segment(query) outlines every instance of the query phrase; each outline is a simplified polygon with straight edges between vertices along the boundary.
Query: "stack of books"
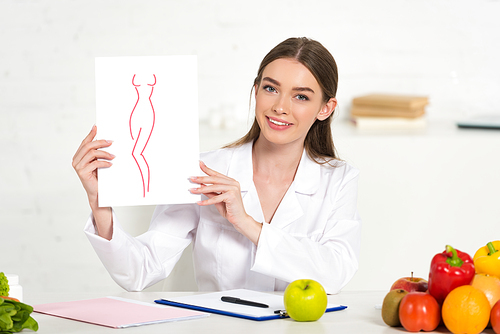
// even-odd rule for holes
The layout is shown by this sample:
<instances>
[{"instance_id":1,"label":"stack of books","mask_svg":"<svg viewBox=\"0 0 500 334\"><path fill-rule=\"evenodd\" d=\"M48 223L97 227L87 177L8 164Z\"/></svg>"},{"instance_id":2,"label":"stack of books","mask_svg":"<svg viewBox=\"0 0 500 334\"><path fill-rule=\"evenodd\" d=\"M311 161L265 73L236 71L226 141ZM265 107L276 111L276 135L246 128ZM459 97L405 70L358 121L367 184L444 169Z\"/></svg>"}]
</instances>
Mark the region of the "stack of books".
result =
<instances>
[{"instance_id":1,"label":"stack of books","mask_svg":"<svg viewBox=\"0 0 500 334\"><path fill-rule=\"evenodd\" d=\"M428 98L424 96L398 95L389 94L371 94L354 98L352 102L351 115L352 121L360 128L387 129L396 129L419 128L425 127L425 108L428 104Z\"/></svg>"}]
</instances>

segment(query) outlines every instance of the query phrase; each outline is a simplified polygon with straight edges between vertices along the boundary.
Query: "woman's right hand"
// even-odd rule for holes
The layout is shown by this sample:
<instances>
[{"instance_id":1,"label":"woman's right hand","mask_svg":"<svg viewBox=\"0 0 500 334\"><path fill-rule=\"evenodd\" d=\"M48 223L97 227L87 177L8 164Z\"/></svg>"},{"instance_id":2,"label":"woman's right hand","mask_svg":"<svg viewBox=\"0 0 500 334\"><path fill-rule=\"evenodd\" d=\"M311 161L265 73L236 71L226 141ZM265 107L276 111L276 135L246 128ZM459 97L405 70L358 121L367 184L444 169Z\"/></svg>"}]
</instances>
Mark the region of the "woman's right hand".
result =
<instances>
[{"instance_id":1,"label":"woman's right hand","mask_svg":"<svg viewBox=\"0 0 500 334\"><path fill-rule=\"evenodd\" d=\"M110 160L113 160L115 156L107 152L99 149L110 147L113 141L103 140L98 140L94 141L97 131L95 124L91 131L82 142L74 156L72 161L72 165L79 177L88 197L90 206L93 210L98 208L98 197L97 174L97 168L103 168L110 167L112 164Z\"/></svg>"}]
</instances>

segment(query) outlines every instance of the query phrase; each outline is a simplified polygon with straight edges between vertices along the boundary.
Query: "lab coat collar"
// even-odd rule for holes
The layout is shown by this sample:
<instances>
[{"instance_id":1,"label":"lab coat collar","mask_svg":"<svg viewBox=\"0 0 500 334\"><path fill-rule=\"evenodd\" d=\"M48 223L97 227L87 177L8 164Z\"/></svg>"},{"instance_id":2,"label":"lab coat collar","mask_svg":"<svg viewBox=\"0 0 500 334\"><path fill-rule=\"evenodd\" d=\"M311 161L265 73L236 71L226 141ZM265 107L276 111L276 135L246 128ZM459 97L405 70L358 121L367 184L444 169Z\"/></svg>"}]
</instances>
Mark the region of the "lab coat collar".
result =
<instances>
[{"instance_id":1,"label":"lab coat collar","mask_svg":"<svg viewBox=\"0 0 500 334\"><path fill-rule=\"evenodd\" d=\"M301 195L309 195L313 194L318 190L321 174L321 166L310 159L304 149L295 177L294 181L288 190L276 211L272 220L272 224L278 228L284 228L301 217L304 213L298 197ZM228 176L238 181L247 213L259 221L264 221L263 213L253 181L252 147L253 143L248 143L236 148L233 153L228 171Z\"/></svg>"},{"instance_id":2,"label":"lab coat collar","mask_svg":"<svg viewBox=\"0 0 500 334\"><path fill-rule=\"evenodd\" d=\"M252 151L253 143L246 143L239 147L235 148L230 163L228 170L228 176L238 181L240 185L240 190L243 192L247 192L253 184L253 174Z\"/></svg>"},{"instance_id":3,"label":"lab coat collar","mask_svg":"<svg viewBox=\"0 0 500 334\"><path fill-rule=\"evenodd\" d=\"M319 188L321 170L321 166L310 158L307 153L305 149L304 149L295 177L294 181L295 185L295 192L308 195L314 194Z\"/></svg>"},{"instance_id":4,"label":"lab coat collar","mask_svg":"<svg viewBox=\"0 0 500 334\"><path fill-rule=\"evenodd\" d=\"M243 193L247 191L253 186L253 174L252 151L253 143L247 143L235 149L228 170L228 176L236 180L240 183L240 189ZM321 170L321 166L312 160L308 155L304 149L295 177L293 190L297 193L308 195L314 194L319 188Z\"/></svg>"}]
</instances>

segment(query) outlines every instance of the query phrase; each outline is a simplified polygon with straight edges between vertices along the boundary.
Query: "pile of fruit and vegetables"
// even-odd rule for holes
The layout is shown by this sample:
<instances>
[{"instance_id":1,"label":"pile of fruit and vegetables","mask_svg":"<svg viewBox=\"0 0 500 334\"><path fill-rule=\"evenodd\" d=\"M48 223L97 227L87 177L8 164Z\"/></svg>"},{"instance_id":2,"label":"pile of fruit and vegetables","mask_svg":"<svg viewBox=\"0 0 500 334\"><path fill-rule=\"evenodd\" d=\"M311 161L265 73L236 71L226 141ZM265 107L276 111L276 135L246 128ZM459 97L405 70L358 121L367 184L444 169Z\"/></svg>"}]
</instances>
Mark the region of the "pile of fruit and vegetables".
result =
<instances>
[{"instance_id":1,"label":"pile of fruit and vegetables","mask_svg":"<svg viewBox=\"0 0 500 334\"><path fill-rule=\"evenodd\" d=\"M25 304L14 298L9 297L9 287L8 280L4 273L0 271L0 333L16 333L21 331L24 329L30 329L34 331L38 331L38 323L30 316L33 311L33 307L29 305Z\"/></svg>"},{"instance_id":2,"label":"pile of fruit and vegetables","mask_svg":"<svg viewBox=\"0 0 500 334\"><path fill-rule=\"evenodd\" d=\"M493 241L477 250L473 258L468 254L448 245L444 251L435 255L431 262L428 280L411 276L402 278L396 281L384 299L382 306L382 319L388 325L394 327L403 326L408 332L433 331L442 323L453 334L478 334L490 326L496 334L500 334L500 241Z\"/></svg>"}]
</instances>

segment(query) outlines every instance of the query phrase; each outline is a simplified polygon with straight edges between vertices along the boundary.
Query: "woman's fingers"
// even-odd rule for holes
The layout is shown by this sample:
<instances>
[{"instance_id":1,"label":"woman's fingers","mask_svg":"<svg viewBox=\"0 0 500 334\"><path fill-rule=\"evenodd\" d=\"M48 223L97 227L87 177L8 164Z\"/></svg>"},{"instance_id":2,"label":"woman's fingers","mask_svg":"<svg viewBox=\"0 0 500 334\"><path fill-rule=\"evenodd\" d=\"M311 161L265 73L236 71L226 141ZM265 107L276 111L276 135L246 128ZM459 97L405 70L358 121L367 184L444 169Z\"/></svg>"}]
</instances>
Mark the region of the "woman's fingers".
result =
<instances>
[{"instance_id":1,"label":"woman's fingers","mask_svg":"<svg viewBox=\"0 0 500 334\"><path fill-rule=\"evenodd\" d=\"M215 171L209 168L200 160L200 168L203 172L207 174L207 176L194 176L189 179L194 183L203 184L207 185L210 184L220 184L235 185L239 186L239 183L235 180L225 175Z\"/></svg>"},{"instance_id":2,"label":"woman's fingers","mask_svg":"<svg viewBox=\"0 0 500 334\"><path fill-rule=\"evenodd\" d=\"M84 145L75 155L73 159L73 166L74 168L82 162L85 158L90 156L94 155L95 156L99 156L99 158L109 159L114 157L113 155L107 152L99 150L99 149L111 146L113 141L101 140L93 141ZM103 154L99 152L105 152Z\"/></svg>"},{"instance_id":3,"label":"woman's fingers","mask_svg":"<svg viewBox=\"0 0 500 334\"><path fill-rule=\"evenodd\" d=\"M207 206L214 205L223 218L225 218L234 226L236 230L244 235L257 245L262 225L256 221L246 213L242 200L239 182L223 174L221 174L209 168L200 160L200 168L208 176L192 177L191 181L200 185L200 187L189 189L194 194L202 194L208 198L197 202L199 206Z\"/></svg>"},{"instance_id":4,"label":"woman's fingers","mask_svg":"<svg viewBox=\"0 0 500 334\"><path fill-rule=\"evenodd\" d=\"M106 140L99 140L93 141L97 132L96 126L94 125L91 130L89 134L84 138L76 152L73 158L72 164L75 169L77 166L88 153L89 151L96 150L107 147L111 146L112 141ZM107 157L102 157L105 158Z\"/></svg>"},{"instance_id":5,"label":"woman's fingers","mask_svg":"<svg viewBox=\"0 0 500 334\"><path fill-rule=\"evenodd\" d=\"M85 144L92 142L93 138L94 139L97 132L97 129L95 125L94 125L89 133L82 141L75 154L73 158L74 161L77 156L78 156L82 149Z\"/></svg>"},{"instance_id":6,"label":"woman's fingers","mask_svg":"<svg viewBox=\"0 0 500 334\"><path fill-rule=\"evenodd\" d=\"M85 137L73 158L72 165L80 179L89 196L96 197L97 191L97 176L96 172L98 168L107 168L112 165L111 160L115 159L113 154L100 149L102 148L109 147L112 143L111 141L101 140L94 140L96 133L96 126L93 127L89 134Z\"/></svg>"},{"instance_id":7,"label":"woman's fingers","mask_svg":"<svg viewBox=\"0 0 500 334\"><path fill-rule=\"evenodd\" d=\"M212 175L217 174L217 172L207 167L205 163L201 160L199 161L200 169L208 175Z\"/></svg>"},{"instance_id":8,"label":"woman's fingers","mask_svg":"<svg viewBox=\"0 0 500 334\"><path fill-rule=\"evenodd\" d=\"M200 160L200 168L209 176L198 176L189 178L191 181L200 185L200 188L193 188L189 190L195 194L203 194L210 198L219 195L223 193L234 192L234 194L240 195L240 187L239 182L223 174L217 172L209 168Z\"/></svg>"},{"instance_id":9,"label":"woman's fingers","mask_svg":"<svg viewBox=\"0 0 500 334\"><path fill-rule=\"evenodd\" d=\"M217 195L213 195L206 200L198 201L197 204L201 206L207 206L216 204L221 203L226 201L226 195L224 194L221 194Z\"/></svg>"},{"instance_id":10,"label":"woman's fingers","mask_svg":"<svg viewBox=\"0 0 500 334\"><path fill-rule=\"evenodd\" d=\"M77 172L82 171L90 164L95 161L99 161L112 160L116 157L108 152L100 150L89 150L81 160L76 162L74 166L74 168ZM104 160L99 160L101 159L106 159ZM107 161L105 161L109 163L111 162Z\"/></svg>"},{"instance_id":11,"label":"woman's fingers","mask_svg":"<svg viewBox=\"0 0 500 334\"><path fill-rule=\"evenodd\" d=\"M200 184L220 184L235 185L239 186L239 183L235 180L225 175L215 171L209 168L200 160L200 167L203 172L207 174L207 176L195 176L190 178L192 182Z\"/></svg>"},{"instance_id":12,"label":"woman's fingers","mask_svg":"<svg viewBox=\"0 0 500 334\"><path fill-rule=\"evenodd\" d=\"M95 208L98 206L97 201L98 194L97 177L97 169L102 168L107 168L112 165L111 160L115 159L113 154L100 149L111 146L112 141L102 140L94 140L97 133L97 127L94 125L88 135L84 138L73 157L72 164L88 196L90 205Z\"/></svg>"},{"instance_id":13,"label":"woman's fingers","mask_svg":"<svg viewBox=\"0 0 500 334\"><path fill-rule=\"evenodd\" d=\"M209 176L219 177L224 179L228 179L230 180L232 179L227 176L207 167L204 162L200 160L200 169Z\"/></svg>"},{"instance_id":14,"label":"woman's fingers","mask_svg":"<svg viewBox=\"0 0 500 334\"><path fill-rule=\"evenodd\" d=\"M81 178L93 178L93 172L99 168L107 168L112 166L112 164L110 161L100 160L95 160L83 168L82 168L78 174Z\"/></svg>"},{"instance_id":15,"label":"woman's fingers","mask_svg":"<svg viewBox=\"0 0 500 334\"><path fill-rule=\"evenodd\" d=\"M208 186L208 185L219 184L229 186L239 186L239 184L236 180L229 178L225 178L213 176L200 176L196 177L191 177L190 180L194 183L202 185L202 184Z\"/></svg>"},{"instance_id":16,"label":"woman's fingers","mask_svg":"<svg viewBox=\"0 0 500 334\"><path fill-rule=\"evenodd\" d=\"M194 188L190 189L191 192L195 194L219 194L228 192L233 191L239 194L240 192L238 187L234 186L230 186L218 184L213 184L215 185L202 185L202 186L198 188Z\"/></svg>"}]
</instances>

